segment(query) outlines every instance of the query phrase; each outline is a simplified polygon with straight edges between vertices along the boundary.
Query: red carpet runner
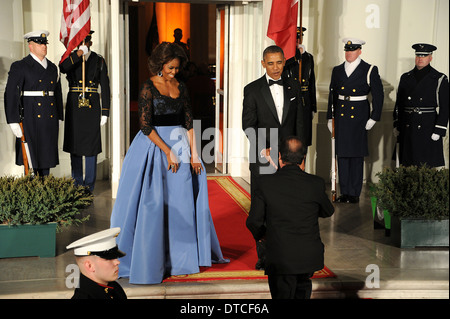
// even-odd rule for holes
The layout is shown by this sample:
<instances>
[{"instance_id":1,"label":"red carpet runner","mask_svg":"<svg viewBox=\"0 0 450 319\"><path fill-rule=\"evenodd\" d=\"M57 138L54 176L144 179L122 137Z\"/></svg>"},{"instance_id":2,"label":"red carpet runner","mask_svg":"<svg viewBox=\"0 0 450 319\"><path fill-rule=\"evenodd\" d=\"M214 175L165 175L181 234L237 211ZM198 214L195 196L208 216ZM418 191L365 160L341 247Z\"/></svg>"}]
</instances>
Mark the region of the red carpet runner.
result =
<instances>
[{"instance_id":1,"label":"red carpet runner","mask_svg":"<svg viewBox=\"0 0 450 319\"><path fill-rule=\"evenodd\" d=\"M255 270L254 267L257 261L255 242L251 234L246 227L245 223L250 207L250 195L230 177L208 177L208 187L210 208L216 231L221 245L223 256L228 259L230 259L230 263L224 264L213 264L212 267L201 267L200 273L188 275L173 276L164 280L164 282L197 281L238 279L266 279L264 272ZM324 269L315 273L313 278L317 278L336 277L326 266Z\"/></svg>"}]
</instances>

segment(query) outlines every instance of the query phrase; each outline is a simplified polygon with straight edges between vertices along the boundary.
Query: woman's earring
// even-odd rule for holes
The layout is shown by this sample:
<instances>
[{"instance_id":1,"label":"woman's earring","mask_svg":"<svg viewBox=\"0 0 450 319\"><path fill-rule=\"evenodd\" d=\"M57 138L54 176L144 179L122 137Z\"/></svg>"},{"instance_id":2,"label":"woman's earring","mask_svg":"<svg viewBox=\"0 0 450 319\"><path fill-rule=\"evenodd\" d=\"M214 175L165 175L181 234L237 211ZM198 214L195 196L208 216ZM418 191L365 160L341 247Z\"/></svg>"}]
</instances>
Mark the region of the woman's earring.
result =
<instances>
[{"instance_id":1,"label":"woman's earring","mask_svg":"<svg viewBox=\"0 0 450 319\"><path fill-rule=\"evenodd\" d=\"M162 77L162 71L160 71L156 74L160 77Z\"/></svg>"}]
</instances>

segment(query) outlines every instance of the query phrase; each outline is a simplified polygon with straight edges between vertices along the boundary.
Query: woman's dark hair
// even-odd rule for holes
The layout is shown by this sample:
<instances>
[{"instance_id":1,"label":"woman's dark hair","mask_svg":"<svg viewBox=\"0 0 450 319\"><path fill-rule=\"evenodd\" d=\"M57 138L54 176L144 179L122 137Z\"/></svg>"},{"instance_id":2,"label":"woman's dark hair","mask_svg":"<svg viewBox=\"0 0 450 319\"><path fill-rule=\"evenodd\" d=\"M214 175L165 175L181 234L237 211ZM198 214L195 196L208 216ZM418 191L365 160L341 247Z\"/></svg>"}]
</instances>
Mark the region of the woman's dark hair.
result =
<instances>
[{"instance_id":1,"label":"woman's dark hair","mask_svg":"<svg viewBox=\"0 0 450 319\"><path fill-rule=\"evenodd\" d=\"M152 75L156 75L160 71L162 70L163 66L172 60L178 58L180 62L180 69L183 69L187 61L187 57L183 49L176 43L162 42L153 50L151 55L148 60L148 66L150 71Z\"/></svg>"},{"instance_id":2,"label":"woman's dark hair","mask_svg":"<svg viewBox=\"0 0 450 319\"><path fill-rule=\"evenodd\" d=\"M301 164L306 156L306 150L303 145L302 141L296 136L290 136L283 140L282 140L279 146L279 151L281 156L281 160L285 163L296 164Z\"/></svg>"}]
</instances>

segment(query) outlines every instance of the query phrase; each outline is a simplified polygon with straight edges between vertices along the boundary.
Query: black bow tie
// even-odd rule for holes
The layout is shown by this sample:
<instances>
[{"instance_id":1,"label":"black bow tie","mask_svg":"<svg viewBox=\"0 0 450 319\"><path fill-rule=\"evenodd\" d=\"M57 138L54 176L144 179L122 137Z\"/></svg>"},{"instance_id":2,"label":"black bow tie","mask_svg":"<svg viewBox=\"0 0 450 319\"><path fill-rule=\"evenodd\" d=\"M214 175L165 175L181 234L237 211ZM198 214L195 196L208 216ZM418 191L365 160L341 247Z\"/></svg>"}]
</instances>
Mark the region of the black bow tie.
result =
<instances>
[{"instance_id":1,"label":"black bow tie","mask_svg":"<svg viewBox=\"0 0 450 319\"><path fill-rule=\"evenodd\" d=\"M269 86L270 86L274 84L281 85L282 87L283 83L282 79L280 79L276 81L269 79Z\"/></svg>"}]
</instances>

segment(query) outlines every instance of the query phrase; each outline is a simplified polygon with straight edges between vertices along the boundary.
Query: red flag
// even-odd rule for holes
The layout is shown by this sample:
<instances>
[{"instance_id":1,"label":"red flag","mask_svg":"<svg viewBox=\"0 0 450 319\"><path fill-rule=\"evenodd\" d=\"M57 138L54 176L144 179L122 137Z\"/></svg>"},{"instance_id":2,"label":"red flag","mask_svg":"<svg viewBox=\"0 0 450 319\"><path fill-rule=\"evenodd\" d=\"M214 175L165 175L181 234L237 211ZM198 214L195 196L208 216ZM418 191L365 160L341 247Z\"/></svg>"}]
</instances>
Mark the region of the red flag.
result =
<instances>
[{"instance_id":1,"label":"red flag","mask_svg":"<svg viewBox=\"0 0 450 319\"><path fill-rule=\"evenodd\" d=\"M91 28L90 11L90 0L63 0L63 8L61 21L60 40L66 48L66 51L62 57L61 62L65 60L70 54L85 38L89 33Z\"/></svg>"},{"instance_id":2,"label":"red flag","mask_svg":"<svg viewBox=\"0 0 450 319\"><path fill-rule=\"evenodd\" d=\"M276 44L283 49L286 60L294 56L295 56L297 29L298 5L298 0L273 0L271 10L267 34L268 37L274 40Z\"/></svg>"}]
</instances>

